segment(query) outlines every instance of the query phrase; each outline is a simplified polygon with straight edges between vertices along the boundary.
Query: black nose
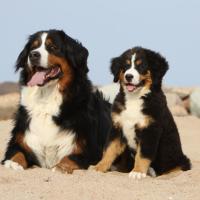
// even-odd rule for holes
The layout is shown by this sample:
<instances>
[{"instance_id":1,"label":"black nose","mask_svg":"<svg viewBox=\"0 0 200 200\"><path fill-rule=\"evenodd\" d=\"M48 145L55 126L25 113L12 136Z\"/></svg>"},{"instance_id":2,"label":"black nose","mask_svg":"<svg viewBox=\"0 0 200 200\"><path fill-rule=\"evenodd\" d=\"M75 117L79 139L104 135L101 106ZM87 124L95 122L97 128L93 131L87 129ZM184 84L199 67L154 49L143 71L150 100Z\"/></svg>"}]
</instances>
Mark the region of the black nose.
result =
<instances>
[{"instance_id":1,"label":"black nose","mask_svg":"<svg viewBox=\"0 0 200 200\"><path fill-rule=\"evenodd\" d=\"M29 55L30 60L33 61L38 60L40 57L40 53L37 51L32 51Z\"/></svg>"},{"instance_id":2,"label":"black nose","mask_svg":"<svg viewBox=\"0 0 200 200\"><path fill-rule=\"evenodd\" d=\"M131 74L126 74L125 77L128 82L131 82L133 78L133 75Z\"/></svg>"}]
</instances>

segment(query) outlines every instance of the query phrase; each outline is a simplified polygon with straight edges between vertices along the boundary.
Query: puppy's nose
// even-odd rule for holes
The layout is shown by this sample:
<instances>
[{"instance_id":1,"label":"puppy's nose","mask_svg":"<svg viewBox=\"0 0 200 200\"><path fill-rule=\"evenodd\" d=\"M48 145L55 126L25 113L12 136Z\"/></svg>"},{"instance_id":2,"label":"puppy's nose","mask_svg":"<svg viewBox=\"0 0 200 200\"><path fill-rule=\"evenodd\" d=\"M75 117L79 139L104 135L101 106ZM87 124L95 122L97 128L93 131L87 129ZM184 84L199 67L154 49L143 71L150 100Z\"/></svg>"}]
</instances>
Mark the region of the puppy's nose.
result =
<instances>
[{"instance_id":1,"label":"puppy's nose","mask_svg":"<svg viewBox=\"0 0 200 200\"><path fill-rule=\"evenodd\" d=\"M33 60L38 60L40 57L41 56L39 52L37 51L32 51L29 55L30 60L35 61Z\"/></svg>"},{"instance_id":2,"label":"puppy's nose","mask_svg":"<svg viewBox=\"0 0 200 200\"><path fill-rule=\"evenodd\" d=\"M131 74L127 74L126 73L125 78L128 82L131 82L133 78L133 75Z\"/></svg>"}]
</instances>

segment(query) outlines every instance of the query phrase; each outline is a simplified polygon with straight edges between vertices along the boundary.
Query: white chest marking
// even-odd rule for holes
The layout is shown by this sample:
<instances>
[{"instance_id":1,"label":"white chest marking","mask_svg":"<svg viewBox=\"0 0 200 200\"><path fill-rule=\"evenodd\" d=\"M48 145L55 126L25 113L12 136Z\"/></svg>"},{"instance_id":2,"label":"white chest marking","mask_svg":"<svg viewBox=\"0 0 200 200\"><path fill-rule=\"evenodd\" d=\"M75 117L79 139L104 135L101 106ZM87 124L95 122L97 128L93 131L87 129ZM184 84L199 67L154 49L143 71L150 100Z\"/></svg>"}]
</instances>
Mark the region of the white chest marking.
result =
<instances>
[{"instance_id":1,"label":"white chest marking","mask_svg":"<svg viewBox=\"0 0 200 200\"><path fill-rule=\"evenodd\" d=\"M126 101L125 105L126 109L121 112L120 114L115 116L114 118L114 122L117 123L121 124L124 136L126 137L128 145L132 148L136 149L135 134L135 125L139 123L141 125L145 123L145 116L142 112L143 105L143 101L137 93L136 94L132 93L133 94L126 94Z\"/></svg>"},{"instance_id":2,"label":"white chest marking","mask_svg":"<svg viewBox=\"0 0 200 200\"><path fill-rule=\"evenodd\" d=\"M21 104L26 107L26 108L29 113L31 119L28 131L26 131L24 140L31 149L32 149L36 156L42 167L51 168L61 160L64 156L69 155L72 151L74 147L74 134L69 131L60 131L59 127L53 122L52 117L59 114L59 108L62 102L62 96L59 92L57 86L53 85L49 85L41 87L36 86L32 87L26 87L22 88L21 99Z\"/></svg>"}]
</instances>

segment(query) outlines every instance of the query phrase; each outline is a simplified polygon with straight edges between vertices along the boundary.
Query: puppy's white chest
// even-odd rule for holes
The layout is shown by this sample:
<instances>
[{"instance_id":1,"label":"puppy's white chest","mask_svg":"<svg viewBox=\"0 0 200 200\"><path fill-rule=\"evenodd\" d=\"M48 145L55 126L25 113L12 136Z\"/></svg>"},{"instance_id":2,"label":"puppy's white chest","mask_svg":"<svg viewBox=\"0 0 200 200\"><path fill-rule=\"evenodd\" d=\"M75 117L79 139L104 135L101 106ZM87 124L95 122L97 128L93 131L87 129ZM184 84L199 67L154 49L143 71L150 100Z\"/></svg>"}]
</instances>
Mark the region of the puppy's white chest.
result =
<instances>
[{"instance_id":1,"label":"puppy's white chest","mask_svg":"<svg viewBox=\"0 0 200 200\"><path fill-rule=\"evenodd\" d=\"M141 124L144 123L144 116L142 112L143 100L136 98L138 99L133 99L129 100L129 98L126 102L126 109L121 112L117 120L120 123L122 127L123 133L127 140L127 142L130 147L135 149L136 148L135 133L135 125L139 123Z\"/></svg>"},{"instance_id":2,"label":"puppy's white chest","mask_svg":"<svg viewBox=\"0 0 200 200\"><path fill-rule=\"evenodd\" d=\"M34 89L35 88L27 88L33 91L23 91L22 96L21 103L25 106L28 111L30 116L30 120L29 129L26 131L24 140L26 143L32 150L35 154L39 162L42 167L50 168L57 164L64 156L69 155L73 151L74 145L74 140L75 134L69 131L60 131L59 127L53 121L52 117L57 115L59 112L59 107L62 102L62 98L60 94L55 90L50 96L46 94L45 96L41 96L41 91L34 91L39 89L38 88Z\"/></svg>"}]
</instances>

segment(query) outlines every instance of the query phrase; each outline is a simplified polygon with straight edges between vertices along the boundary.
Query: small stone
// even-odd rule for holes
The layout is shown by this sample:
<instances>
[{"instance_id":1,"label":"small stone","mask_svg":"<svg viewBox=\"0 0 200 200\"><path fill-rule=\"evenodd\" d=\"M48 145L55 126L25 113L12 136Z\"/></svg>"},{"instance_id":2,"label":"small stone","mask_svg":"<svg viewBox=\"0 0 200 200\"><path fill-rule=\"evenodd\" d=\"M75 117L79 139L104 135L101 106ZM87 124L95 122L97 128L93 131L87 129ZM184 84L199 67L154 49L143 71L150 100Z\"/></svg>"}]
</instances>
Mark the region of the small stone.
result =
<instances>
[{"instance_id":1,"label":"small stone","mask_svg":"<svg viewBox=\"0 0 200 200\"><path fill-rule=\"evenodd\" d=\"M192 93L190 97L190 108L191 114L196 115L194 116L200 117L200 88L196 88L198 89L195 89Z\"/></svg>"}]
</instances>

